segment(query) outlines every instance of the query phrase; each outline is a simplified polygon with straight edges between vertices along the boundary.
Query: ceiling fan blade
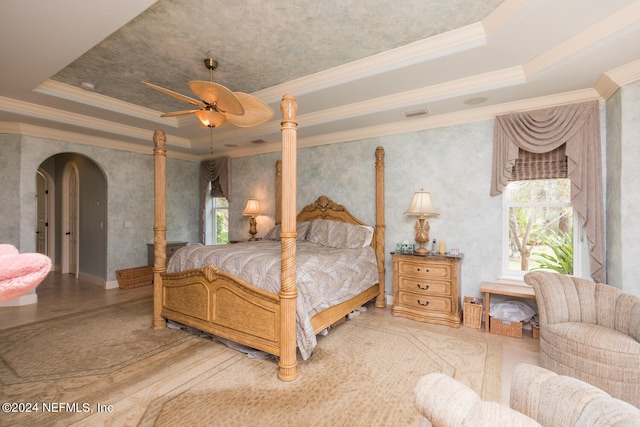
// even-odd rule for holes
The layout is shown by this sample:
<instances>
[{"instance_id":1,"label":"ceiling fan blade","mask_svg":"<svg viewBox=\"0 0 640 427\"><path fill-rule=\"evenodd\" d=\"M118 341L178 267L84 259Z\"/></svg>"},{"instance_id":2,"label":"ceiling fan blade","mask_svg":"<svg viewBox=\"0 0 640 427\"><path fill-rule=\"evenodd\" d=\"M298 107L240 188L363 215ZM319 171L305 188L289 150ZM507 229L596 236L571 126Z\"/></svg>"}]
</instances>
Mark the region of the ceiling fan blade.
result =
<instances>
[{"instance_id":1,"label":"ceiling fan blade","mask_svg":"<svg viewBox=\"0 0 640 427\"><path fill-rule=\"evenodd\" d=\"M144 81L142 83L146 85L151 88L180 100L202 108L206 108L206 104L200 101L173 91Z\"/></svg>"},{"instance_id":2,"label":"ceiling fan blade","mask_svg":"<svg viewBox=\"0 0 640 427\"><path fill-rule=\"evenodd\" d=\"M184 115L191 114L195 113L203 110L185 110L181 111L178 111L166 113L161 115L160 117L171 117Z\"/></svg>"},{"instance_id":3,"label":"ceiling fan blade","mask_svg":"<svg viewBox=\"0 0 640 427\"><path fill-rule=\"evenodd\" d=\"M235 94L224 86L212 82L204 81L192 81L188 83L192 92L206 103L211 104L215 104L216 108L221 112L239 115L245 114L242 104Z\"/></svg>"},{"instance_id":4,"label":"ceiling fan blade","mask_svg":"<svg viewBox=\"0 0 640 427\"><path fill-rule=\"evenodd\" d=\"M268 121L274 116L274 110L255 96L240 92L235 92L235 94L242 104L244 108L244 115L237 115L226 113L227 119L233 125L240 127L250 127L259 125Z\"/></svg>"}]
</instances>

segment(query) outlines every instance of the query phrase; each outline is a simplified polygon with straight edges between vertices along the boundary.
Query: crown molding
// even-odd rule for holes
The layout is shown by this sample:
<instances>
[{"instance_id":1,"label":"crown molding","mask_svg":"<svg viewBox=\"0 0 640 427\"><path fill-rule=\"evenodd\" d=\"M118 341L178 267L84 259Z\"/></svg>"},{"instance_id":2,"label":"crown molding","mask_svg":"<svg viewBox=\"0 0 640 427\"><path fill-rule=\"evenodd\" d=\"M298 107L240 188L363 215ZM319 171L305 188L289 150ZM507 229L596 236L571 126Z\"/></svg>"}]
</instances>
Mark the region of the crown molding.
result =
<instances>
[{"instance_id":1,"label":"crown molding","mask_svg":"<svg viewBox=\"0 0 640 427\"><path fill-rule=\"evenodd\" d=\"M44 120L51 120L56 122L88 129L92 131L100 131L131 138L148 141L150 131L132 126L124 125L119 123L86 116L39 105L16 100L4 97L0 97L0 109L5 111L17 113L39 119ZM184 148L191 148L191 143L189 139L175 137L171 139L171 145Z\"/></svg>"},{"instance_id":2,"label":"crown molding","mask_svg":"<svg viewBox=\"0 0 640 427\"><path fill-rule=\"evenodd\" d=\"M568 104L602 99L595 89L587 89L572 92L489 106L438 115L429 116L370 127L300 139L298 141L298 147L307 147L331 143L335 143L359 140L444 127L492 119L499 115L519 111L527 111Z\"/></svg>"},{"instance_id":3,"label":"crown molding","mask_svg":"<svg viewBox=\"0 0 640 427\"><path fill-rule=\"evenodd\" d=\"M491 119L498 115L518 111L526 111L592 100L600 100L604 98L597 89L593 88L513 102L487 106L450 113L398 121L392 123L298 139L298 146L302 148L326 144L352 141L425 130ZM0 123L0 133L19 134L66 141L147 154L151 154L151 149L141 145L41 127L17 123ZM280 151L280 141L272 141L265 145L226 150L215 155L228 155L232 157L241 157ZM624 80L632 78L639 79L638 69L640 61L636 61L628 66L614 70L613 74ZM169 151L169 157L192 161L197 161L210 157L210 154L194 155ZM314 113L299 117L299 121L307 124L324 120L323 113ZM507 74L518 75L519 71L510 69ZM152 141L148 130L146 134L145 141ZM168 134L168 145L172 139Z\"/></svg>"},{"instance_id":4,"label":"crown molding","mask_svg":"<svg viewBox=\"0 0 640 427\"><path fill-rule=\"evenodd\" d=\"M268 103L278 102L283 93L295 93L299 95L324 89L368 76L378 74L407 65L474 48L486 44L486 32L481 22L472 24L374 55L326 70L258 91L252 94Z\"/></svg>"},{"instance_id":5,"label":"crown molding","mask_svg":"<svg viewBox=\"0 0 640 427\"><path fill-rule=\"evenodd\" d=\"M577 54L581 51L586 49L590 46L595 45L604 39L631 26L636 24L640 19L640 1L636 1L628 6L594 24L586 29L552 48L524 64L526 75L530 76L552 66L569 57Z\"/></svg>"},{"instance_id":6,"label":"crown molding","mask_svg":"<svg viewBox=\"0 0 640 427\"><path fill-rule=\"evenodd\" d=\"M75 143L86 145L96 146L102 148L119 150L144 154L153 155L152 132L147 132L147 136L148 146L134 143L130 143L114 139L110 139L93 136L28 124L11 122L0 122L0 133L5 134L14 134ZM168 150L167 156L173 158L192 161L198 161L200 156ZM167 144L171 138L168 136Z\"/></svg>"},{"instance_id":7,"label":"crown molding","mask_svg":"<svg viewBox=\"0 0 640 427\"><path fill-rule=\"evenodd\" d=\"M602 97L602 98L607 99L620 88L623 86L640 80L640 60L636 60L632 62L607 72L600 78L594 87Z\"/></svg>"},{"instance_id":8,"label":"crown molding","mask_svg":"<svg viewBox=\"0 0 640 427\"><path fill-rule=\"evenodd\" d=\"M481 21L488 36L493 33L512 19L519 13L531 4L533 0L506 0Z\"/></svg>"},{"instance_id":9,"label":"crown molding","mask_svg":"<svg viewBox=\"0 0 640 427\"><path fill-rule=\"evenodd\" d=\"M167 126L178 127L178 122L175 120L165 120L159 117L162 113L155 110L143 107L113 98L94 92L49 79L38 86L34 91L46 95L110 111L117 113L142 119L158 123Z\"/></svg>"},{"instance_id":10,"label":"crown molding","mask_svg":"<svg viewBox=\"0 0 640 427\"><path fill-rule=\"evenodd\" d=\"M414 132L493 119L499 115L519 111L528 111L556 106L603 99L595 89L585 89L577 91L482 107L451 113L399 121L387 124L297 139L298 147L302 148L337 143L361 140L405 133ZM239 157L276 152L280 152L280 141L274 141L263 146L225 151L223 154L232 157ZM209 156L201 156L202 159Z\"/></svg>"},{"instance_id":11,"label":"crown molding","mask_svg":"<svg viewBox=\"0 0 640 427\"><path fill-rule=\"evenodd\" d=\"M620 87L634 82L640 80L640 59L639 59L625 65L612 70L605 74L611 78L612 82L613 81Z\"/></svg>"},{"instance_id":12,"label":"crown molding","mask_svg":"<svg viewBox=\"0 0 640 427\"><path fill-rule=\"evenodd\" d=\"M357 79L391 70L403 66L474 48L486 44L488 35L497 30L530 4L533 0L506 0L481 21L456 29L439 34L387 51L288 82L258 91L253 94L269 103L278 102L283 93L295 93L299 95L323 89Z\"/></svg>"}]
</instances>

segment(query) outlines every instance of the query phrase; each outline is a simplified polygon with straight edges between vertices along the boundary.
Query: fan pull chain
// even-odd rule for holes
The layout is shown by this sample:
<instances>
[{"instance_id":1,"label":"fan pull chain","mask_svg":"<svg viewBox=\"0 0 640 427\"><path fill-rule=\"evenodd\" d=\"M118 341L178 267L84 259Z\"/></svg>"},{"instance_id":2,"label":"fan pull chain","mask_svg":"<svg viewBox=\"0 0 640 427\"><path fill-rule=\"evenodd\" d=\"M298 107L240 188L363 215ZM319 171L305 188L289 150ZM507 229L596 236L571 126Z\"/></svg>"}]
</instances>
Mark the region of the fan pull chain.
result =
<instances>
[{"instance_id":1,"label":"fan pull chain","mask_svg":"<svg viewBox=\"0 0 640 427\"><path fill-rule=\"evenodd\" d=\"M212 157L213 155L213 127L209 126L210 132L210 153Z\"/></svg>"}]
</instances>

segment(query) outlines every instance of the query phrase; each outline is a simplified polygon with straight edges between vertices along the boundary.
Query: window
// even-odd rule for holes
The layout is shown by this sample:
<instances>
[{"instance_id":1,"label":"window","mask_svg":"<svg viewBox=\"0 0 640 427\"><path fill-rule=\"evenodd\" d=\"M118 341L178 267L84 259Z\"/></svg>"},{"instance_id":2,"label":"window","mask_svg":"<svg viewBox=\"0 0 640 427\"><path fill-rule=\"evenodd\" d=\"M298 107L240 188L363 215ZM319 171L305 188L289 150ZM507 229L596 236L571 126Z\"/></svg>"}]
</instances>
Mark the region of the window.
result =
<instances>
[{"instance_id":1,"label":"window","mask_svg":"<svg viewBox=\"0 0 640 427\"><path fill-rule=\"evenodd\" d=\"M215 197L207 196L206 201L205 232L205 244L209 245L218 244L225 244L229 243L228 235L229 217L228 201L223 197Z\"/></svg>"},{"instance_id":2,"label":"window","mask_svg":"<svg viewBox=\"0 0 640 427\"><path fill-rule=\"evenodd\" d=\"M522 278L526 272L534 270L544 270L573 275L580 271L579 260L580 244L576 232L580 227L574 220L574 215L570 200L571 183L568 179L521 180L509 183L504 194L503 229L503 275L514 278Z\"/></svg>"}]
</instances>

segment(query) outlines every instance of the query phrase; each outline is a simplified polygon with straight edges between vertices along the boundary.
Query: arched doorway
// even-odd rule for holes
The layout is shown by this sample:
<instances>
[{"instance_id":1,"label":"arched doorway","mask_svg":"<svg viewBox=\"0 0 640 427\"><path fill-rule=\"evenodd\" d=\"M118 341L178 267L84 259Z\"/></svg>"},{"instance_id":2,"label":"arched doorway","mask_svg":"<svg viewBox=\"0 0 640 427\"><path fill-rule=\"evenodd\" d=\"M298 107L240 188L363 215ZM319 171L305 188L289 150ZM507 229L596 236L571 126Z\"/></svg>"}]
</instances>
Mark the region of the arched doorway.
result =
<instances>
[{"instance_id":1,"label":"arched doorway","mask_svg":"<svg viewBox=\"0 0 640 427\"><path fill-rule=\"evenodd\" d=\"M49 255L54 261L55 268L63 274L69 274L106 287L107 264L107 178L100 165L86 155L70 152L54 154L41 163L38 169L42 176L52 177L52 183L49 189L48 224L50 240L48 244L50 251Z\"/></svg>"}]
</instances>

